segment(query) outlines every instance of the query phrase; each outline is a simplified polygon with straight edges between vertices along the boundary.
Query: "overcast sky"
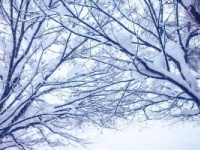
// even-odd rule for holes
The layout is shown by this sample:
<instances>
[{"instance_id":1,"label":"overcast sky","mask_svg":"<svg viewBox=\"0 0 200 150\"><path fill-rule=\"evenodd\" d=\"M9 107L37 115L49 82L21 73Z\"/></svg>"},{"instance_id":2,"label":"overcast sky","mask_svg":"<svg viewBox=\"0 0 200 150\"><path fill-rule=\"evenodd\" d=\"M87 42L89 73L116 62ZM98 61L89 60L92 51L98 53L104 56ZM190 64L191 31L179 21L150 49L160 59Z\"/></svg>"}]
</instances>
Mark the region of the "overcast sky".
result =
<instances>
[{"instance_id":1,"label":"overcast sky","mask_svg":"<svg viewBox=\"0 0 200 150\"><path fill-rule=\"evenodd\" d=\"M155 122L157 123L152 123L147 126L149 127L139 127L139 125L130 125L125 129L121 131L117 131L104 130L102 134L98 133L93 129L85 132L85 136L90 136L96 144L92 144L85 147L70 147L69 150L200 150L200 137L199 139L200 132L200 127L191 123L178 124L169 126L167 123Z\"/></svg>"}]
</instances>

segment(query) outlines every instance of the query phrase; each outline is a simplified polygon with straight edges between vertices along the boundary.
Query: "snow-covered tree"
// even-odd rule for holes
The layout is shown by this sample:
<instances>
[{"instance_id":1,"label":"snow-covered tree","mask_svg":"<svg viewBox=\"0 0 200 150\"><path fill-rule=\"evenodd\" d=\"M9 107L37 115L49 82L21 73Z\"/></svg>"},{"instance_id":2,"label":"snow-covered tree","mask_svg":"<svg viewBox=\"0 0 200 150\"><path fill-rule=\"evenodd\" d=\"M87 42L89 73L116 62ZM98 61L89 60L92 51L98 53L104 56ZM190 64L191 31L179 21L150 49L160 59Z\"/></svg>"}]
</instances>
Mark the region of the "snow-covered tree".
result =
<instances>
[{"instance_id":1,"label":"snow-covered tree","mask_svg":"<svg viewBox=\"0 0 200 150\"><path fill-rule=\"evenodd\" d=\"M13 147L17 149L31 149L37 144L43 143L53 147L68 143L61 141L65 138L70 141L82 142L81 140L71 134L72 129L80 127L84 123L94 123L102 126L113 125L112 121L118 118L128 119L133 117L140 120L153 119L170 119L174 118L183 119L198 119L200 104L199 70L200 70L199 26L190 10L194 7L197 17L198 12L196 6L192 7L194 2L189 1L185 2L169 0L97 0L2 0L0 9L0 87L0 149L8 149Z\"/></svg>"},{"instance_id":2,"label":"snow-covered tree","mask_svg":"<svg viewBox=\"0 0 200 150\"><path fill-rule=\"evenodd\" d=\"M199 114L200 101L199 68L199 25L190 18L192 17L189 13L190 7L195 5L193 1L185 1L182 4L181 1L161 0L160 1L150 0L131 1L115 0L104 1L102 0L85 0L74 1L69 4L62 0L63 7L70 12L68 17L77 21L77 25L82 31L75 34L89 38L93 43L99 43L98 47L92 48L82 54L83 58L96 61L96 67L94 69L98 74L88 76L88 79L94 80L95 87L86 93L92 93L91 100L100 102L105 105L105 110L110 112L104 116L105 122L112 118L132 116L139 119L170 119L174 118L183 119L192 119ZM63 27L67 28L62 22Z\"/></svg>"},{"instance_id":3,"label":"snow-covered tree","mask_svg":"<svg viewBox=\"0 0 200 150\"><path fill-rule=\"evenodd\" d=\"M84 95L83 89L86 90L93 84L85 79L89 74L96 74L92 69L94 62L90 61L80 60L80 56L83 51L88 49L90 45L96 47L91 43L87 37L80 36L73 32L84 30L77 26L77 20L72 20L68 17L69 11L65 9L61 2L52 0L1 0L0 20L0 86L0 149L7 149L11 148L22 149L30 149L35 146L43 143L52 147L61 145L63 140L62 138L66 138L70 142L64 141L64 144L69 144L71 141L80 142L85 142L70 133L75 128L79 127L84 122L94 122L90 116L95 119L93 104L84 104L83 98L89 98L89 95ZM82 94L78 94L78 91L82 89Z\"/></svg>"}]
</instances>

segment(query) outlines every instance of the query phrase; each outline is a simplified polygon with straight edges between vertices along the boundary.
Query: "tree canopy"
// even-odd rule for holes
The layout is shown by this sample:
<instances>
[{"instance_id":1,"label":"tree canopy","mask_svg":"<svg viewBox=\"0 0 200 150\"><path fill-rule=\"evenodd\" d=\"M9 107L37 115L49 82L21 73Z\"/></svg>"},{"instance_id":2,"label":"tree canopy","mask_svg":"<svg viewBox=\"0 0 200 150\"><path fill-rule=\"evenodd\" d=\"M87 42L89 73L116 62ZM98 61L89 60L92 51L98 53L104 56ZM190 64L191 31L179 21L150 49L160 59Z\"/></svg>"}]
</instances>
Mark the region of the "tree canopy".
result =
<instances>
[{"instance_id":1,"label":"tree canopy","mask_svg":"<svg viewBox=\"0 0 200 150\"><path fill-rule=\"evenodd\" d=\"M52 147L68 144L72 141L79 142L85 142L71 134L71 130L78 128L85 123L93 123L103 127L114 126L113 122L119 118L126 119L132 118L138 120L164 119L193 120L198 120L200 105L200 87L199 82L200 76L199 72L200 68L199 23L199 6L195 5L195 1L167 0L140 0L136 1L130 0L29 0L1 0L0 11L0 89L0 149L31 149L36 144L44 143ZM62 138L68 139L69 143L62 143Z\"/></svg>"}]
</instances>

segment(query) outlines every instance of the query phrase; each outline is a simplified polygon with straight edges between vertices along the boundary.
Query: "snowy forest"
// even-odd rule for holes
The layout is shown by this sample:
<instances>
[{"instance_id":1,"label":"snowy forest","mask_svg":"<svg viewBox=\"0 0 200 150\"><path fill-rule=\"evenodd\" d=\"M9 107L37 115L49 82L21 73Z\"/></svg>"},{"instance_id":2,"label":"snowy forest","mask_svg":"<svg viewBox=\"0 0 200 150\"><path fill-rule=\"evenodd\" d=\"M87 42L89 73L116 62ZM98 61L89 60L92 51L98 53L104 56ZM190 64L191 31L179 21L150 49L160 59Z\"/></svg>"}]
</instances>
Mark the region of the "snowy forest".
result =
<instances>
[{"instance_id":1,"label":"snowy forest","mask_svg":"<svg viewBox=\"0 0 200 150\"><path fill-rule=\"evenodd\" d=\"M138 121L153 120L199 121L200 107L200 45L199 41L200 33L200 0L0 0L0 149L26 150L34 149L35 144L44 144L50 147L64 146L74 142L82 143L87 142L72 133L73 129L84 128L84 125L92 125L104 128L116 128L116 120L124 120L124 122L132 120Z\"/></svg>"}]
</instances>

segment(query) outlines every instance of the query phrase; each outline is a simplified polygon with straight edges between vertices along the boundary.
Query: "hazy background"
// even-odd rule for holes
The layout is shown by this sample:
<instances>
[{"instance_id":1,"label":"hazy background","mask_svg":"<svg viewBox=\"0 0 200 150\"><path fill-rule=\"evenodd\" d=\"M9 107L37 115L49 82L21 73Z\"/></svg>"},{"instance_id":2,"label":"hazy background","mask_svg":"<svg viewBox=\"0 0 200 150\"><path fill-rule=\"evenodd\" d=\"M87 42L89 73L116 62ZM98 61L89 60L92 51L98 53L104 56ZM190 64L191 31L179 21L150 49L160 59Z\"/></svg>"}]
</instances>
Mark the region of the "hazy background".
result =
<instances>
[{"instance_id":1,"label":"hazy background","mask_svg":"<svg viewBox=\"0 0 200 150\"><path fill-rule=\"evenodd\" d=\"M181 123L173 125L168 125L171 123L156 122L149 122L147 128L143 123L142 127L138 124L132 124L119 131L112 130L103 130L101 134L94 129L90 129L84 133L84 137L89 137L93 140L94 144L87 145L86 147L71 147L67 150L200 150L200 127L191 123Z\"/></svg>"}]
</instances>

